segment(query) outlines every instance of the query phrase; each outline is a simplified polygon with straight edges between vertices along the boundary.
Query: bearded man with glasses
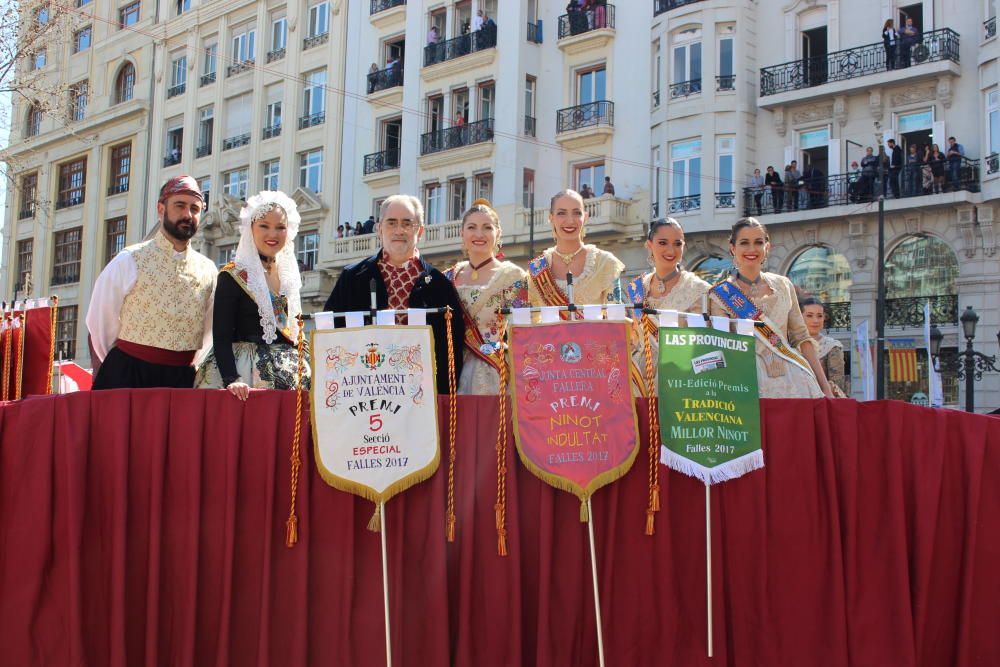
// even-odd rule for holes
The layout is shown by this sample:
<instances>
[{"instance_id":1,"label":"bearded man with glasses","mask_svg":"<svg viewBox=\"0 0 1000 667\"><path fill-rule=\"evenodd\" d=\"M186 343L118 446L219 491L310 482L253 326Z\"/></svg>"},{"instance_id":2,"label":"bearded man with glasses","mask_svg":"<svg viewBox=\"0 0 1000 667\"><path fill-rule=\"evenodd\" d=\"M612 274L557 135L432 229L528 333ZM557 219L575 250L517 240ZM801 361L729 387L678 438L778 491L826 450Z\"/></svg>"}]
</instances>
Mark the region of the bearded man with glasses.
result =
<instances>
[{"instance_id":1,"label":"bearded man with glasses","mask_svg":"<svg viewBox=\"0 0 1000 667\"><path fill-rule=\"evenodd\" d=\"M374 280L377 309L435 308L452 307L452 344L454 352L456 378L461 376L464 327L459 296L451 281L422 258L416 245L425 232L423 206L418 198L396 193L381 203L379 220L374 229L382 246L375 255L344 268L325 306L327 312L370 311L370 285ZM446 393L448 389L448 342L444 314L428 314L427 321L433 331L436 365L436 384L438 393ZM344 319L336 318L337 327L343 326ZM398 323L405 323L405 316L397 316Z\"/></svg>"}]
</instances>

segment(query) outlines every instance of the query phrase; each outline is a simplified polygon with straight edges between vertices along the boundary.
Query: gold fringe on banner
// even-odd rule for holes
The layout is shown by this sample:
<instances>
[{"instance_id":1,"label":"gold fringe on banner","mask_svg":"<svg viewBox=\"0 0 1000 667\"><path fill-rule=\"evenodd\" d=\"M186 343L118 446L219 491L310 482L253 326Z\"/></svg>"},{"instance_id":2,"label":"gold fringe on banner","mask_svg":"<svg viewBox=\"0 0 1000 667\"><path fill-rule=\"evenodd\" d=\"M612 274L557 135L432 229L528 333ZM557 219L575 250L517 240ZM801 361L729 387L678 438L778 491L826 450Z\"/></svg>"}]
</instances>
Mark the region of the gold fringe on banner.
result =
<instances>
[{"instance_id":1,"label":"gold fringe on banner","mask_svg":"<svg viewBox=\"0 0 1000 667\"><path fill-rule=\"evenodd\" d=\"M499 421L496 446L497 456L497 485L495 509L498 540L497 544L498 554L503 557L507 556L506 521L507 431L506 427L507 419L506 413L508 388L508 368L505 356L501 351L498 355L500 380L498 393L499 407ZM505 318L499 313L497 323L501 342L505 337Z\"/></svg>"},{"instance_id":2,"label":"gold fringe on banner","mask_svg":"<svg viewBox=\"0 0 1000 667\"><path fill-rule=\"evenodd\" d=\"M291 548L298 542L298 520L296 509L299 474L301 463L300 443L301 438L302 398L302 378L304 370L304 324L303 317L299 314L298 319L299 327L297 345L297 370L296 403L295 419L290 461L291 465L291 478L290 482L291 494L290 511L286 526L286 546Z\"/></svg>"},{"instance_id":3,"label":"gold fringe on banner","mask_svg":"<svg viewBox=\"0 0 1000 667\"><path fill-rule=\"evenodd\" d=\"M649 468L648 472L649 500L646 515L646 523L645 534L650 536L655 533L655 513L660 510L658 453L660 445L659 438L660 434L658 414L658 389L655 385L654 375L655 367L653 362L650 342L645 325L641 330L644 343L646 382L649 393L647 398L648 420L648 438ZM649 315L642 316L648 321Z\"/></svg>"},{"instance_id":4,"label":"gold fringe on banner","mask_svg":"<svg viewBox=\"0 0 1000 667\"><path fill-rule=\"evenodd\" d=\"M58 296L54 295L50 297L50 344L48 368L47 391L50 394L54 392L53 385L53 379L56 344L56 339Z\"/></svg>"},{"instance_id":5,"label":"gold fringe on banner","mask_svg":"<svg viewBox=\"0 0 1000 667\"><path fill-rule=\"evenodd\" d=\"M457 422L457 384L455 368L455 354L452 336L452 324L453 312L449 306L445 311L446 332L448 343L448 372L449 394L449 465L448 476L446 533L448 542L454 542L456 530L455 493L456 438Z\"/></svg>"},{"instance_id":6,"label":"gold fringe on banner","mask_svg":"<svg viewBox=\"0 0 1000 667\"><path fill-rule=\"evenodd\" d=\"M14 394L14 400L20 400L22 396L23 374L26 328L26 312L22 311L19 316L20 322L20 330L16 364Z\"/></svg>"}]
</instances>

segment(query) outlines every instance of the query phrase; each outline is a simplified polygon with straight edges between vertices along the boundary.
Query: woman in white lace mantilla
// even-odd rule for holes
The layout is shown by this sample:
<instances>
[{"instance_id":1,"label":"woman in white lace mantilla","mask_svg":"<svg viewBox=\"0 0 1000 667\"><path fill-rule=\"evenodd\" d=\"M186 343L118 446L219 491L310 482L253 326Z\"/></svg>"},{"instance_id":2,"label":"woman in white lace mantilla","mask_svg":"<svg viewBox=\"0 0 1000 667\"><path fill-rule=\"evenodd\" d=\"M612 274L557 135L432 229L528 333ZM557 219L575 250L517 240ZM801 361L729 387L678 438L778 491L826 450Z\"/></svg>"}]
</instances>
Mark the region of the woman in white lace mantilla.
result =
<instances>
[{"instance_id":1,"label":"woman in white lace mantilla","mask_svg":"<svg viewBox=\"0 0 1000 667\"><path fill-rule=\"evenodd\" d=\"M301 220L293 200L280 191L264 191L250 198L240 213L240 238L233 261L222 267L218 279L213 317L213 351L199 370L195 386L201 388L225 388L242 400L246 400L250 389L295 389L298 385L298 354L296 345L299 331L297 316L301 313L300 293L301 280L293 243ZM309 388L309 362L304 358L301 387Z\"/></svg>"}]
</instances>

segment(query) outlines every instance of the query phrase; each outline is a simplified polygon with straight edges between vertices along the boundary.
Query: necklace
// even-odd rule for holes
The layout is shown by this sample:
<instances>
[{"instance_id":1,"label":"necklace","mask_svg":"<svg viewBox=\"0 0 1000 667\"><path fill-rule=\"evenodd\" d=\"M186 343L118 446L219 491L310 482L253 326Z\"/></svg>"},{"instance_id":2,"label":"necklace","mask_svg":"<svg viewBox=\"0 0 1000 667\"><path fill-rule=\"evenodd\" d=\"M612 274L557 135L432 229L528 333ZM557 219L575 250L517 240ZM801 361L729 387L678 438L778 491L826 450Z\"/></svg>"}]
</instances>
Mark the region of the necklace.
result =
<instances>
[{"instance_id":1,"label":"necklace","mask_svg":"<svg viewBox=\"0 0 1000 667\"><path fill-rule=\"evenodd\" d=\"M270 274L275 263L275 259L270 257L259 255L265 274L270 275Z\"/></svg>"},{"instance_id":2,"label":"necklace","mask_svg":"<svg viewBox=\"0 0 1000 667\"><path fill-rule=\"evenodd\" d=\"M471 261L469 263L471 270L471 277L474 281L478 279L478 270L493 262L494 258L492 255L488 259L477 265L473 265Z\"/></svg>"},{"instance_id":3,"label":"necklace","mask_svg":"<svg viewBox=\"0 0 1000 667\"><path fill-rule=\"evenodd\" d=\"M553 253L556 255L568 266L577 255L584 250L584 247L581 245L578 249L573 252L569 254L564 254L560 252L555 248L553 248Z\"/></svg>"},{"instance_id":4,"label":"necklace","mask_svg":"<svg viewBox=\"0 0 1000 667\"><path fill-rule=\"evenodd\" d=\"M663 293L666 291L666 283L672 280L679 275L680 269L675 267L675 269L666 275L661 277L660 275L656 274L654 269L653 275L659 282L658 292Z\"/></svg>"},{"instance_id":5,"label":"necklace","mask_svg":"<svg viewBox=\"0 0 1000 667\"><path fill-rule=\"evenodd\" d=\"M762 282L762 275L758 275L756 279L751 280L742 275L737 269L736 272L736 276L737 280L749 286L750 296L753 297L758 297L758 287Z\"/></svg>"}]
</instances>

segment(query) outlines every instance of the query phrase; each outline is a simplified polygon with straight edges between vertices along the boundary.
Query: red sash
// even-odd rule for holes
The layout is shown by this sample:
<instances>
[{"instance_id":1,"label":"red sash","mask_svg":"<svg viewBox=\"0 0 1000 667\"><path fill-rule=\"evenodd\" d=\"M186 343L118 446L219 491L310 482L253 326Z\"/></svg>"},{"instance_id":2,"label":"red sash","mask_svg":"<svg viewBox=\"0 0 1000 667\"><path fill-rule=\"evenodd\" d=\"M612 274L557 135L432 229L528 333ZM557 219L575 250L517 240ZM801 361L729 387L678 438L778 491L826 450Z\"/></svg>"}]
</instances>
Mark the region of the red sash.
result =
<instances>
[{"instance_id":1,"label":"red sash","mask_svg":"<svg viewBox=\"0 0 1000 667\"><path fill-rule=\"evenodd\" d=\"M148 363L180 367L189 366L193 363L196 351L180 351L168 350L118 339L115 343L116 347L129 356L139 359Z\"/></svg>"}]
</instances>

